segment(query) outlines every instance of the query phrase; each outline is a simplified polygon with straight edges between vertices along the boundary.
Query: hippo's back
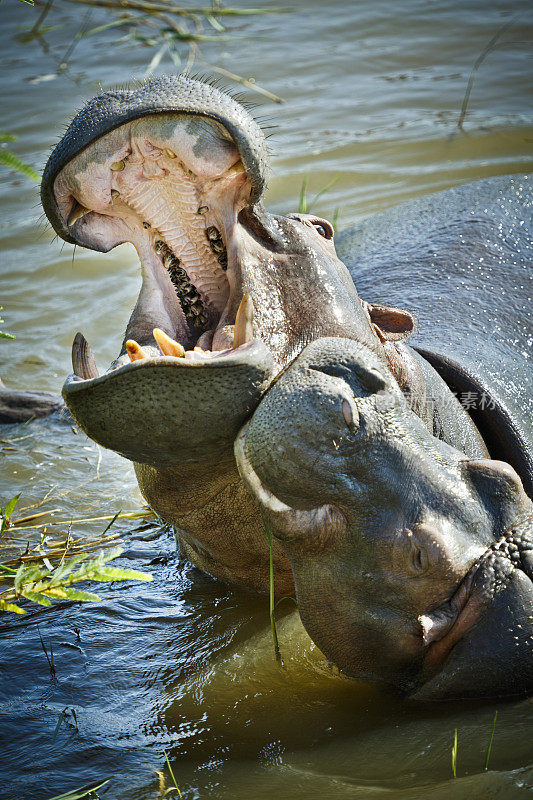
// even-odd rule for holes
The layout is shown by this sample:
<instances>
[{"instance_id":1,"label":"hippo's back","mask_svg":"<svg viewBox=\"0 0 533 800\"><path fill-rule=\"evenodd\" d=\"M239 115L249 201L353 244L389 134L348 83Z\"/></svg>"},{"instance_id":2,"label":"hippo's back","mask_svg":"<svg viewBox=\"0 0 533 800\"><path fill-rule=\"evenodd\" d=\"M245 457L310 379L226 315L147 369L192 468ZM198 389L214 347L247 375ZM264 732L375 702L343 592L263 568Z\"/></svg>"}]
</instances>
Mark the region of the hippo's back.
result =
<instances>
[{"instance_id":1,"label":"hippo's back","mask_svg":"<svg viewBox=\"0 0 533 800\"><path fill-rule=\"evenodd\" d=\"M533 456L533 395L531 382L533 263L532 179L528 176L509 176L489 179L447 190L428 197L423 197L378 214L341 234L336 242L339 256L349 268L361 297L370 302L379 302L406 308L417 317L417 330L409 343L452 359L476 377L492 394L507 412L529 451ZM468 407L469 397L462 397L463 404Z\"/></svg>"}]
</instances>

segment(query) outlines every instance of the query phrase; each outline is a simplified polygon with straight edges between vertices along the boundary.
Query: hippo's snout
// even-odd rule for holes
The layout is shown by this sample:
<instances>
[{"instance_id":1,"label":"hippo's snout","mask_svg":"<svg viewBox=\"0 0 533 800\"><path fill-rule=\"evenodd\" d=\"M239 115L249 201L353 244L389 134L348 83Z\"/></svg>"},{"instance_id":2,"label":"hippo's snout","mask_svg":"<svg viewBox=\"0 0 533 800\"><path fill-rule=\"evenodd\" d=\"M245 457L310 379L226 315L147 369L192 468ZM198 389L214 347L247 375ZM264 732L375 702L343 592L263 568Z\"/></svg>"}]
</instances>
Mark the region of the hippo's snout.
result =
<instances>
[{"instance_id":1,"label":"hippo's snout","mask_svg":"<svg viewBox=\"0 0 533 800\"><path fill-rule=\"evenodd\" d=\"M348 341L321 339L308 346L270 389L237 441L236 453L240 472L291 563L301 618L312 639L343 672L360 679L387 684L415 697L482 696L528 693L533 687L533 590L532 585L533 507L516 472L506 463L483 458L467 459L464 454L430 435L396 387L386 368L368 348Z\"/></svg>"}]
</instances>

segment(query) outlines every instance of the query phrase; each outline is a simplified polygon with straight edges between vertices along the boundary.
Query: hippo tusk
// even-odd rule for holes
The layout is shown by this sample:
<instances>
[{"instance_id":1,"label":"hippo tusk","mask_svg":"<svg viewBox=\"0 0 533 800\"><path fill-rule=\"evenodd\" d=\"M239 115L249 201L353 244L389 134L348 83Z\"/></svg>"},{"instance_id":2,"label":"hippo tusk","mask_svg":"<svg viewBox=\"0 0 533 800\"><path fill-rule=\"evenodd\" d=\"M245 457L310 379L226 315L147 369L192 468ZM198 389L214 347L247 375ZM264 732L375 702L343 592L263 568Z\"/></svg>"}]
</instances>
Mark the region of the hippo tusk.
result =
<instances>
[{"instance_id":1,"label":"hippo tusk","mask_svg":"<svg viewBox=\"0 0 533 800\"><path fill-rule=\"evenodd\" d=\"M74 374L86 380L99 377L99 373L95 361L94 356L89 346L87 341L81 332L77 332L73 341L72 350L72 364Z\"/></svg>"},{"instance_id":2,"label":"hippo tusk","mask_svg":"<svg viewBox=\"0 0 533 800\"><path fill-rule=\"evenodd\" d=\"M131 362L144 359L149 357L143 349L135 340L127 340L126 345L126 350Z\"/></svg>"},{"instance_id":3,"label":"hippo tusk","mask_svg":"<svg viewBox=\"0 0 533 800\"><path fill-rule=\"evenodd\" d=\"M163 355L183 358L185 355L185 348L178 342L167 335L164 331L159 328L153 328L153 334L154 338L158 345Z\"/></svg>"},{"instance_id":4,"label":"hippo tusk","mask_svg":"<svg viewBox=\"0 0 533 800\"><path fill-rule=\"evenodd\" d=\"M87 208L75 200L72 208L68 216L67 221L67 226L70 227L79 219L90 213L91 210Z\"/></svg>"},{"instance_id":5,"label":"hippo tusk","mask_svg":"<svg viewBox=\"0 0 533 800\"><path fill-rule=\"evenodd\" d=\"M241 345L245 344L253 339L253 331L254 309L252 299L250 294L244 294L239 306L236 316L234 328L233 349L235 349Z\"/></svg>"},{"instance_id":6,"label":"hippo tusk","mask_svg":"<svg viewBox=\"0 0 533 800\"><path fill-rule=\"evenodd\" d=\"M266 514L273 527L276 537L285 542L295 541L310 535L322 544L333 534L343 532L346 528L346 520L341 511L335 506L326 504L310 509L296 509L289 506L279 499L263 484L251 465L245 450L247 423L241 430L236 439L234 447L235 455L240 475L247 489Z\"/></svg>"}]
</instances>

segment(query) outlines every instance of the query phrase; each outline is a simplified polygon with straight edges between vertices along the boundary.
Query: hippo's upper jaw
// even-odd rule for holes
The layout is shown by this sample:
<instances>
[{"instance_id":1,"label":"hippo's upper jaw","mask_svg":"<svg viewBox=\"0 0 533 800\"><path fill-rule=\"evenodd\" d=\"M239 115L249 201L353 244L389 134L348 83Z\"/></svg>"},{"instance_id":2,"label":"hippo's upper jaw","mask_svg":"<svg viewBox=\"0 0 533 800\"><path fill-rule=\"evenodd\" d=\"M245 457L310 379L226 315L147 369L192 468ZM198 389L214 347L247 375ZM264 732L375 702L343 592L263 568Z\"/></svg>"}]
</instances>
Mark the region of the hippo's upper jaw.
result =
<instances>
[{"instance_id":1,"label":"hippo's upper jaw","mask_svg":"<svg viewBox=\"0 0 533 800\"><path fill-rule=\"evenodd\" d=\"M483 458L472 459L432 436L408 407L392 376L369 349L354 341L323 339L308 345L269 391L237 439L235 449L240 474L292 565L301 619L315 643L345 673L366 680L389 684L417 697L488 696L525 693L533 691L533 507L516 472L508 464Z\"/></svg>"},{"instance_id":2,"label":"hippo's upper jaw","mask_svg":"<svg viewBox=\"0 0 533 800\"><path fill-rule=\"evenodd\" d=\"M148 463L171 463L212 458L229 449L240 426L253 410L270 379L309 341L319 335L350 335L363 325L370 346L378 346L366 322L349 274L335 255L329 222L299 215L282 218L267 214L259 203L266 185L268 157L264 136L256 123L236 101L209 85L181 77L160 78L136 90L109 92L94 99L79 113L49 159L42 179L42 203L55 231L67 241L105 252L125 241L134 244L141 262L143 287L128 325L120 356L105 375L99 378L84 337L78 336L73 347L74 373L65 384L64 397L77 420L91 438L133 459Z\"/></svg>"}]
</instances>

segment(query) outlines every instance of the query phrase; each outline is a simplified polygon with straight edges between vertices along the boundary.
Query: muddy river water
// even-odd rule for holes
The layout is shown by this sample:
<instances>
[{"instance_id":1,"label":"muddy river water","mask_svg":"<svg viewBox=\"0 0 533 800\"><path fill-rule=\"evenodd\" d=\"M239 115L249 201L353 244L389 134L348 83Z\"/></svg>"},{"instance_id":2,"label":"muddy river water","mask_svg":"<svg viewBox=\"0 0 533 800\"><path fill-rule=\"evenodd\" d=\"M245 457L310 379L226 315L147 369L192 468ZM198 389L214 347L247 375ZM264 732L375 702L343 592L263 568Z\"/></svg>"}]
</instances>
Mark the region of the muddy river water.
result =
<instances>
[{"instance_id":1,"label":"muddy river water","mask_svg":"<svg viewBox=\"0 0 533 800\"><path fill-rule=\"evenodd\" d=\"M169 786L163 751L167 752L184 798L338 798L363 799L527 797L533 789L533 716L530 702L445 703L415 707L334 674L307 638L292 607L279 608L279 632L284 668L274 661L266 599L241 595L179 561L172 533L151 528L135 531L136 521L115 523L124 538L123 564L153 572L154 582L104 585L101 603L31 607L26 617L2 614L0 653L0 799L39 800L113 774L102 797L108 800L155 800L162 795L161 771ZM255 113L274 127L271 140L273 173L266 204L281 212L295 210L305 174L310 198L337 177L312 210L331 217L337 208L340 229L370 213L416 196L482 177L530 170L532 153L531 40L533 13L528 2L479 0L360 0L356 2L288 2L289 12L227 19L228 34L204 41L192 72L208 72L202 61L251 78L286 101L279 105L246 89L247 98L263 102ZM114 358L139 287L138 259L128 245L104 255L60 245L42 220L35 182L0 168L0 298L5 329L16 335L16 341L0 341L1 378L11 387L58 390L70 369L70 344L78 328L88 337L101 369ZM114 19L106 9L58 2L43 24L52 28L39 37L22 40L41 10L15 0L4 0L0 8L1 130L18 137L8 148L40 170L66 121L97 90L143 77L157 50L113 27L76 39L81 24L94 29ZM36 504L50 492L56 519L79 519L138 509L141 501L130 464L112 453L102 451L68 425L48 421L4 428L0 434L0 505L19 491L21 507ZM473 62L499 30L500 36L477 69L462 132L456 126ZM482 769L495 710L499 710L488 771ZM97 537L105 522L74 525L75 532ZM54 650L56 674L52 677L38 635ZM153 74L180 69L162 52ZM457 777L452 776L451 751L455 728L458 736ZM42 532L20 532L33 542ZM258 4L263 10L281 5L272 1Z\"/></svg>"}]
</instances>

